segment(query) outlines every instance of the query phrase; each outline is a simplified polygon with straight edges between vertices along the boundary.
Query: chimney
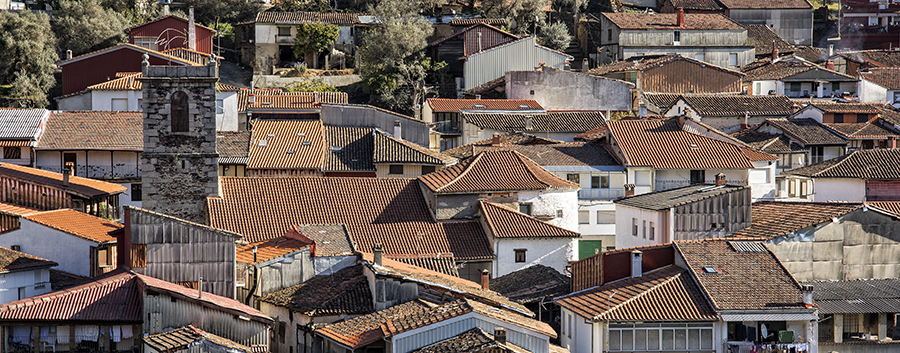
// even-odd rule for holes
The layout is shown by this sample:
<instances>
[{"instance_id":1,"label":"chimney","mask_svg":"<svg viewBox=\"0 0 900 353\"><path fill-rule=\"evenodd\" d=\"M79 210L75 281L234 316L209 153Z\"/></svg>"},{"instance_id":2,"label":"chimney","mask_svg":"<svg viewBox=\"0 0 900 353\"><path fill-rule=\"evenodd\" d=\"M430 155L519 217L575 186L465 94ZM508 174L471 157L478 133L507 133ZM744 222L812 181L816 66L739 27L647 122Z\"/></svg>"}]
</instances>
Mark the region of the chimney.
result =
<instances>
[{"instance_id":1,"label":"chimney","mask_svg":"<svg viewBox=\"0 0 900 353\"><path fill-rule=\"evenodd\" d=\"M256 94L252 93L252 89L250 94L249 92L248 99L248 103L250 104L254 104L256 99L255 100L255 95Z\"/></svg>"},{"instance_id":2,"label":"chimney","mask_svg":"<svg viewBox=\"0 0 900 353\"><path fill-rule=\"evenodd\" d=\"M626 184L624 185L625 191L625 197L634 196L635 192L635 185L633 184Z\"/></svg>"},{"instance_id":3,"label":"chimney","mask_svg":"<svg viewBox=\"0 0 900 353\"><path fill-rule=\"evenodd\" d=\"M489 271L486 269L484 269L481 274L481 285L482 289L487 290L489 290Z\"/></svg>"},{"instance_id":4,"label":"chimney","mask_svg":"<svg viewBox=\"0 0 900 353\"><path fill-rule=\"evenodd\" d=\"M63 170L63 186L69 186L69 178L73 171L74 165L72 162L67 162Z\"/></svg>"},{"instance_id":5,"label":"chimney","mask_svg":"<svg viewBox=\"0 0 900 353\"><path fill-rule=\"evenodd\" d=\"M773 46L771 59L774 61L779 57L779 52L777 48L775 46L775 42L773 39Z\"/></svg>"},{"instance_id":6,"label":"chimney","mask_svg":"<svg viewBox=\"0 0 900 353\"><path fill-rule=\"evenodd\" d=\"M400 139L402 139L402 132L401 121L399 120L395 120L394 123L394 137Z\"/></svg>"},{"instance_id":7,"label":"chimney","mask_svg":"<svg viewBox=\"0 0 900 353\"><path fill-rule=\"evenodd\" d=\"M480 32L476 32L477 38L478 52L481 52L482 50L482 33Z\"/></svg>"},{"instance_id":8,"label":"chimney","mask_svg":"<svg viewBox=\"0 0 900 353\"><path fill-rule=\"evenodd\" d=\"M476 100L480 100L482 99L480 94L476 94L475 97Z\"/></svg>"},{"instance_id":9,"label":"chimney","mask_svg":"<svg viewBox=\"0 0 900 353\"><path fill-rule=\"evenodd\" d=\"M715 175L715 185L718 186L724 186L726 183L726 175L723 173L719 173Z\"/></svg>"},{"instance_id":10,"label":"chimney","mask_svg":"<svg viewBox=\"0 0 900 353\"><path fill-rule=\"evenodd\" d=\"M499 133L494 133L492 137L492 140L491 145L493 146L497 146L501 144L501 140L500 135Z\"/></svg>"},{"instance_id":11,"label":"chimney","mask_svg":"<svg viewBox=\"0 0 900 353\"><path fill-rule=\"evenodd\" d=\"M846 92L842 92L841 97L843 99L849 102L850 101L852 100L852 94L848 92L844 91Z\"/></svg>"},{"instance_id":12,"label":"chimney","mask_svg":"<svg viewBox=\"0 0 900 353\"><path fill-rule=\"evenodd\" d=\"M125 269L127 270L131 269L131 208L128 206L122 208L124 209L123 217L123 224L124 226L119 234L116 238L117 260L117 268Z\"/></svg>"},{"instance_id":13,"label":"chimney","mask_svg":"<svg viewBox=\"0 0 900 353\"><path fill-rule=\"evenodd\" d=\"M643 119L647 117L647 109L643 100L641 99L638 104L639 104L638 115L639 118Z\"/></svg>"},{"instance_id":14,"label":"chimney","mask_svg":"<svg viewBox=\"0 0 900 353\"><path fill-rule=\"evenodd\" d=\"M189 9L188 37L188 48L192 50L196 50L196 33L194 15L194 9L192 5Z\"/></svg>"},{"instance_id":15,"label":"chimney","mask_svg":"<svg viewBox=\"0 0 900 353\"><path fill-rule=\"evenodd\" d=\"M632 256L631 271L631 277L642 277L642 252L638 250L631 251Z\"/></svg>"},{"instance_id":16,"label":"chimney","mask_svg":"<svg viewBox=\"0 0 900 353\"><path fill-rule=\"evenodd\" d=\"M382 245L381 243L375 243L373 249L373 262L376 264L374 265L383 266L382 258L383 254L383 250Z\"/></svg>"},{"instance_id":17,"label":"chimney","mask_svg":"<svg viewBox=\"0 0 900 353\"><path fill-rule=\"evenodd\" d=\"M679 126L679 127L683 127L685 123L685 118L687 114L687 110L686 109L685 114L677 116L677 122Z\"/></svg>"},{"instance_id":18,"label":"chimney","mask_svg":"<svg viewBox=\"0 0 900 353\"><path fill-rule=\"evenodd\" d=\"M166 16L170 15L169 9L169 5L167 4L165 4L163 8L163 15Z\"/></svg>"},{"instance_id":19,"label":"chimney","mask_svg":"<svg viewBox=\"0 0 900 353\"><path fill-rule=\"evenodd\" d=\"M494 339L497 343L501 345L505 345L506 343L506 329L502 327L495 327L494 330Z\"/></svg>"},{"instance_id":20,"label":"chimney","mask_svg":"<svg viewBox=\"0 0 900 353\"><path fill-rule=\"evenodd\" d=\"M832 60L827 60L826 63L826 69L833 70L835 70L834 61Z\"/></svg>"},{"instance_id":21,"label":"chimney","mask_svg":"<svg viewBox=\"0 0 900 353\"><path fill-rule=\"evenodd\" d=\"M834 55L834 45L832 44L831 43L828 47L828 52L829 58Z\"/></svg>"},{"instance_id":22,"label":"chimney","mask_svg":"<svg viewBox=\"0 0 900 353\"><path fill-rule=\"evenodd\" d=\"M258 247L256 246L255 245L252 249L253 256L253 260L254 264L258 262Z\"/></svg>"},{"instance_id":23,"label":"chimney","mask_svg":"<svg viewBox=\"0 0 900 353\"><path fill-rule=\"evenodd\" d=\"M676 10L677 27L681 28L685 28L684 15L684 9L680 7Z\"/></svg>"},{"instance_id":24,"label":"chimney","mask_svg":"<svg viewBox=\"0 0 900 353\"><path fill-rule=\"evenodd\" d=\"M202 298L203 290L203 278L201 275L198 280L198 298Z\"/></svg>"},{"instance_id":25,"label":"chimney","mask_svg":"<svg viewBox=\"0 0 900 353\"><path fill-rule=\"evenodd\" d=\"M533 122L533 116L531 115L526 115L525 120L525 127L524 127L526 131L529 131L534 129Z\"/></svg>"},{"instance_id":26,"label":"chimney","mask_svg":"<svg viewBox=\"0 0 900 353\"><path fill-rule=\"evenodd\" d=\"M802 285L801 288L802 293L803 297L803 304L808 307L810 307L814 305L813 295L813 291L814 287L811 285Z\"/></svg>"},{"instance_id":27,"label":"chimney","mask_svg":"<svg viewBox=\"0 0 900 353\"><path fill-rule=\"evenodd\" d=\"M897 147L897 140L896 136L890 136L889 139L889 145L890 149L896 149Z\"/></svg>"},{"instance_id":28,"label":"chimney","mask_svg":"<svg viewBox=\"0 0 900 353\"><path fill-rule=\"evenodd\" d=\"M67 60L73 58L73 54L72 50L67 50L66 52L66 56Z\"/></svg>"}]
</instances>

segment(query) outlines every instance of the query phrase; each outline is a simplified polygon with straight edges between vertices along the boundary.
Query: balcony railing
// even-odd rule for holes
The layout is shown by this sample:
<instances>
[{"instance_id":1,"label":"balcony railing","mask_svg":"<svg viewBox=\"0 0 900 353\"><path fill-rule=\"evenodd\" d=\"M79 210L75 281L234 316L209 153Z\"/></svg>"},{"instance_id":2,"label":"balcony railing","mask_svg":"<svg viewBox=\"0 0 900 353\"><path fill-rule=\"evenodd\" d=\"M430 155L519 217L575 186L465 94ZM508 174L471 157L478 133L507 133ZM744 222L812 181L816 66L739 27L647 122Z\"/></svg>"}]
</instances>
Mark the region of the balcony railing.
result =
<instances>
[{"instance_id":1,"label":"balcony railing","mask_svg":"<svg viewBox=\"0 0 900 353\"><path fill-rule=\"evenodd\" d=\"M689 180L664 180L657 179L655 182L655 191L662 191L693 185ZM749 181L745 180L726 180L726 185L737 186L747 186ZM706 180L704 184L715 184L715 180Z\"/></svg>"},{"instance_id":2,"label":"balcony railing","mask_svg":"<svg viewBox=\"0 0 900 353\"><path fill-rule=\"evenodd\" d=\"M439 121L434 123L434 130L443 133L457 134L461 133L459 123L458 121Z\"/></svg>"},{"instance_id":3,"label":"balcony railing","mask_svg":"<svg viewBox=\"0 0 900 353\"><path fill-rule=\"evenodd\" d=\"M118 179L136 179L141 177L140 167L133 165L116 165L112 166L104 165L77 165L75 168L75 176L97 179L113 180ZM39 169L51 171L59 173L63 172L63 168L55 166L38 166Z\"/></svg>"},{"instance_id":4,"label":"balcony railing","mask_svg":"<svg viewBox=\"0 0 900 353\"><path fill-rule=\"evenodd\" d=\"M579 190L579 200L613 200L618 199L624 197L625 188L592 188L584 189Z\"/></svg>"}]
</instances>

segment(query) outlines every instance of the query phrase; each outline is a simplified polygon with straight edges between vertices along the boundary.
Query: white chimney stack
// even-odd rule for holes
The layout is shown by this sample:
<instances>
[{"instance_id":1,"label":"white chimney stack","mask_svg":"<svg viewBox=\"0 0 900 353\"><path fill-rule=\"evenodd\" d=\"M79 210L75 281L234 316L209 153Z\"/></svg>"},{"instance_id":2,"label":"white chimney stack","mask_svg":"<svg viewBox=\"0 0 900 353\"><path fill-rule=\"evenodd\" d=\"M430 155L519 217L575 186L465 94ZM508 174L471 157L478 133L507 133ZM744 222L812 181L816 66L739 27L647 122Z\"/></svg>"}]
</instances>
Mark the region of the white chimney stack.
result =
<instances>
[{"instance_id":1,"label":"white chimney stack","mask_svg":"<svg viewBox=\"0 0 900 353\"><path fill-rule=\"evenodd\" d=\"M631 268L632 272L631 277L642 277L642 252L638 250L631 251L632 257L632 263Z\"/></svg>"},{"instance_id":2,"label":"white chimney stack","mask_svg":"<svg viewBox=\"0 0 900 353\"><path fill-rule=\"evenodd\" d=\"M401 121L399 120L395 120L394 123L394 132L393 134L395 138L402 139L402 132Z\"/></svg>"},{"instance_id":3,"label":"white chimney stack","mask_svg":"<svg viewBox=\"0 0 900 353\"><path fill-rule=\"evenodd\" d=\"M196 50L196 32L194 14L194 8L190 6L189 11L188 36L188 48L192 50Z\"/></svg>"}]
</instances>

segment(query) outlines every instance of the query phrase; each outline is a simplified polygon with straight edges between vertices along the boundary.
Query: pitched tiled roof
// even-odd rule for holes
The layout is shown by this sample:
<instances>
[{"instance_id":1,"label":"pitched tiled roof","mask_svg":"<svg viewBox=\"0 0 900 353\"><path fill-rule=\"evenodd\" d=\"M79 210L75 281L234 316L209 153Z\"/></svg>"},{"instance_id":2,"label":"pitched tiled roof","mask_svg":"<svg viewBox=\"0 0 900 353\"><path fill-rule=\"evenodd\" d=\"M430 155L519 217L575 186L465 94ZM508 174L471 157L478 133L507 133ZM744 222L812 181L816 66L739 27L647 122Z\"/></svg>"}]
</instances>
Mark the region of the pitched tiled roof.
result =
<instances>
[{"instance_id":1,"label":"pitched tiled roof","mask_svg":"<svg viewBox=\"0 0 900 353\"><path fill-rule=\"evenodd\" d=\"M795 119L767 119L764 123L772 126L782 131L786 134L806 145L819 145L823 144L836 145L845 145L847 141L831 131L815 120L811 118L805 118Z\"/></svg>"},{"instance_id":2,"label":"pitched tiled roof","mask_svg":"<svg viewBox=\"0 0 900 353\"><path fill-rule=\"evenodd\" d=\"M255 121L252 127L252 136L249 153L248 169L321 169L324 161L324 133L321 121L271 120Z\"/></svg>"},{"instance_id":3,"label":"pitched tiled roof","mask_svg":"<svg viewBox=\"0 0 900 353\"><path fill-rule=\"evenodd\" d=\"M643 92L643 98L647 100L647 102L660 109L659 113L664 113L670 109L681 98L682 94L678 93L653 93Z\"/></svg>"},{"instance_id":4,"label":"pitched tiled roof","mask_svg":"<svg viewBox=\"0 0 900 353\"><path fill-rule=\"evenodd\" d=\"M537 164L520 153L513 151L487 151L436 172L421 176L417 179L433 192L440 194L459 193L542 190L559 189L579 189L578 184L564 180L544 169Z\"/></svg>"},{"instance_id":5,"label":"pitched tiled roof","mask_svg":"<svg viewBox=\"0 0 900 353\"><path fill-rule=\"evenodd\" d=\"M719 240L703 240L699 241L676 241L674 245L716 310L740 310L798 308L803 308L803 299L799 284L770 251L738 251L732 243L744 243ZM712 267L719 273L706 273L703 267ZM735 288L752 289L753 295L748 294ZM762 243L757 243L761 248L766 249Z\"/></svg>"},{"instance_id":6,"label":"pitched tiled roof","mask_svg":"<svg viewBox=\"0 0 900 353\"><path fill-rule=\"evenodd\" d=\"M222 337L214 335L189 325L161 333L147 336L142 338L143 343L159 352L164 352L185 350L189 347L195 346L197 342L208 341L215 346L224 347L228 348L228 352L240 352L251 353L251 348Z\"/></svg>"},{"instance_id":7,"label":"pitched tiled roof","mask_svg":"<svg viewBox=\"0 0 900 353\"><path fill-rule=\"evenodd\" d=\"M675 9L680 8L692 10L720 10L722 9L715 0L670 0L668 1Z\"/></svg>"},{"instance_id":8,"label":"pitched tiled roof","mask_svg":"<svg viewBox=\"0 0 900 353\"><path fill-rule=\"evenodd\" d=\"M725 94L682 94L682 99L699 114L704 117L711 116L744 116L746 112L751 116L767 115L768 116L786 116L792 114L794 104L787 96L781 95L747 95Z\"/></svg>"},{"instance_id":9,"label":"pitched tiled roof","mask_svg":"<svg viewBox=\"0 0 900 353\"><path fill-rule=\"evenodd\" d=\"M217 131L217 140L216 149L219 154L219 163L224 164L247 164L249 156L249 148L251 137L251 131Z\"/></svg>"},{"instance_id":10,"label":"pitched tiled roof","mask_svg":"<svg viewBox=\"0 0 900 353\"><path fill-rule=\"evenodd\" d=\"M838 102L829 100L816 99L808 101L808 105L819 109L827 113L846 113L869 114L879 114L879 109L872 105L864 103L854 102Z\"/></svg>"},{"instance_id":11,"label":"pitched tiled roof","mask_svg":"<svg viewBox=\"0 0 900 353\"><path fill-rule=\"evenodd\" d=\"M893 50L875 49L873 50L859 50L841 51L836 54L859 63L865 63L872 67L896 67L900 66L900 52Z\"/></svg>"},{"instance_id":12,"label":"pitched tiled roof","mask_svg":"<svg viewBox=\"0 0 900 353\"><path fill-rule=\"evenodd\" d=\"M813 297L820 313L827 314L860 314L893 313L900 309L900 279L894 278L884 279L862 279L835 281L812 281L802 283L806 285L810 285L814 288Z\"/></svg>"},{"instance_id":13,"label":"pitched tiled roof","mask_svg":"<svg viewBox=\"0 0 900 353\"><path fill-rule=\"evenodd\" d=\"M493 92L504 92L506 83L505 76L501 76L497 78L486 82L480 85L465 91L464 95L468 96L477 95L487 94Z\"/></svg>"},{"instance_id":14,"label":"pitched tiled roof","mask_svg":"<svg viewBox=\"0 0 900 353\"><path fill-rule=\"evenodd\" d=\"M248 110L303 110L320 109L320 102L316 101L316 97L311 95L256 95L255 102L248 105Z\"/></svg>"},{"instance_id":15,"label":"pitched tiled roof","mask_svg":"<svg viewBox=\"0 0 900 353\"><path fill-rule=\"evenodd\" d=\"M518 100L496 99L455 99L433 98L428 98L427 103L431 107L433 112L458 112L461 110L544 110L535 100Z\"/></svg>"},{"instance_id":16,"label":"pitched tiled roof","mask_svg":"<svg viewBox=\"0 0 900 353\"><path fill-rule=\"evenodd\" d=\"M0 163L0 176L26 181L40 185L44 185L64 190L87 198L108 195L120 194L128 189L122 185L70 175L68 185L63 184L63 174L38 169L6 163Z\"/></svg>"},{"instance_id":17,"label":"pitched tiled roof","mask_svg":"<svg viewBox=\"0 0 900 353\"><path fill-rule=\"evenodd\" d=\"M329 171L376 171L373 162L374 145L373 128L363 127L324 126L325 139L325 143L328 149L325 153L324 170Z\"/></svg>"},{"instance_id":18,"label":"pitched tiled roof","mask_svg":"<svg viewBox=\"0 0 900 353\"><path fill-rule=\"evenodd\" d=\"M254 265L259 265L268 261L282 257L289 254L294 253L308 247L310 244L302 242L296 239L290 238L285 236L239 246L236 250L236 262ZM256 253L254 257L254 248L256 248Z\"/></svg>"},{"instance_id":19,"label":"pitched tiled roof","mask_svg":"<svg viewBox=\"0 0 900 353\"><path fill-rule=\"evenodd\" d=\"M658 269L644 273L639 277L633 277L611 282L597 287L560 297L555 300L559 305L591 320L640 321L717 321L717 315L691 277L688 271L673 265Z\"/></svg>"},{"instance_id":20,"label":"pitched tiled roof","mask_svg":"<svg viewBox=\"0 0 900 353\"><path fill-rule=\"evenodd\" d=\"M656 55L649 55L629 57L628 59L605 64L593 69L590 69L587 73L591 75L603 75L615 72L642 71L658 67L673 61L682 60L704 65L706 66L733 74L737 76L743 76L743 74L737 71L703 62L695 59L682 56L679 54L660 54Z\"/></svg>"},{"instance_id":21,"label":"pitched tiled roof","mask_svg":"<svg viewBox=\"0 0 900 353\"><path fill-rule=\"evenodd\" d=\"M700 184L662 191L658 191L624 198L615 201L614 203L632 207L658 211L667 210L671 208L696 202L710 198L742 190L749 187L743 186L734 186L726 185L719 187L711 185Z\"/></svg>"},{"instance_id":22,"label":"pitched tiled roof","mask_svg":"<svg viewBox=\"0 0 900 353\"><path fill-rule=\"evenodd\" d=\"M391 136L381 131L374 131L375 143L375 148L373 158L374 164L387 163L407 163L437 165L448 165L457 162L456 158L429 149L418 145L414 143Z\"/></svg>"},{"instance_id":23,"label":"pitched tiled roof","mask_svg":"<svg viewBox=\"0 0 900 353\"><path fill-rule=\"evenodd\" d=\"M315 241L316 245L315 252L315 256L321 257L332 256L346 256L354 253L355 248L345 225L343 224L305 224L301 225L293 225L293 229L297 231L304 236Z\"/></svg>"},{"instance_id":24,"label":"pitched tiled roof","mask_svg":"<svg viewBox=\"0 0 900 353\"><path fill-rule=\"evenodd\" d=\"M731 234L732 237L741 237L771 239L823 223L831 221L833 217L840 217L863 206L857 203L797 202L771 201L761 201L751 204L751 218L752 222L750 227Z\"/></svg>"},{"instance_id":25,"label":"pitched tiled roof","mask_svg":"<svg viewBox=\"0 0 900 353\"><path fill-rule=\"evenodd\" d=\"M42 150L73 150L120 150L143 151L143 112L93 111L61 111L52 113L47 122L45 131L36 148Z\"/></svg>"},{"instance_id":26,"label":"pitched tiled roof","mask_svg":"<svg viewBox=\"0 0 900 353\"><path fill-rule=\"evenodd\" d=\"M462 115L466 122L481 128L502 131L549 132L584 132L603 125L605 120L601 112L594 111L549 111L551 112L526 114L518 113L466 113ZM533 127L527 128L527 122L529 118Z\"/></svg>"},{"instance_id":27,"label":"pitched tiled roof","mask_svg":"<svg viewBox=\"0 0 900 353\"><path fill-rule=\"evenodd\" d=\"M619 166L621 165L603 145L590 142L563 142L554 144L516 145L480 146L472 146L475 154L485 151L489 151L506 150L518 152L544 167L551 166Z\"/></svg>"},{"instance_id":28,"label":"pitched tiled roof","mask_svg":"<svg viewBox=\"0 0 900 353\"><path fill-rule=\"evenodd\" d=\"M892 106L888 104L883 105L878 107L880 112L880 117L891 123L895 125L900 126L900 111L898 111Z\"/></svg>"},{"instance_id":29,"label":"pitched tiled roof","mask_svg":"<svg viewBox=\"0 0 900 353\"><path fill-rule=\"evenodd\" d=\"M97 50L98 51L91 52L69 59L57 62L57 66L63 66L74 62L83 60L108 52L125 49L137 51L153 56L173 61L185 66L199 66L200 64L174 56L128 43L122 43L117 45Z\"/></svg>"},{"instance_id":30,"label":"pitched tiled roof","mask_svg":"<svg viewBox=\"0 0 900 353\"><path fill-rule=\"evenodd\" d=\"M811 9L812 7L808 1L804 0L718 0L725 9Z\"/></svg>"},{"instance_id":31,"label":"pitched tiled roof","mask_svg":"<svg viewBox=\"0 0 900 353\"><path fill-rule=\"evenodd\" d=\"M105 91L142 90L142 82L137 79L142 77L142 72L121 72L116 74L117 78L89 86L84 90L87 91L96 90ZM217 91L235 91L240 90L240 88L219 82L217 81L216 86ZM176 48L182 50L185 48Z\"/></svg>"},{"instance_id":32,"label":"pitched tiled roof","mask_svg":"<svg viewBox=\"0 0 900 353\"><path fill-rule=\"evenodd\" d=\"M900 137L900 135L894 130L885 126L880 119L876 119L863 123L825 123L824 125L836 132L841 136L848 139L887 139Z\"/></svg>"},{"instance_id":33,"label":"pitched tiled roof","mask_svg":"<svg viewBox=\"0 0 900 353\"><path fill-rule=\"evenodd\" d=\"M4 213L13 215L18 216L22 216L40 212L43 212L40 210L35 208L27 207L22 206L11 203L5 202L0 202L0 213Z\"/></svg>"},{"instance_id":34,"label":"pitched tiled roof","mask_svg":"<svg viewBox=\"0 0 900 353\"><path fill-rule=\"evenodd\" d=\"M684 27L678 27L677 23L676 14L644 13L603 13L602 16L607 18L615 25L621 29L632 30L651 30L669 29L698 30L745 30L739 24L728 18L719 14L684 14Z\"/></svg>"},{"instance_id":35,"label":"pitched tiled roof","mask_svg":"<svg viewBox=\"0 0 900 353\"><path fill-rule=\"evenodd\" d=\"M36 139L41 131L42 123L51 112L44 109L0 109L0 139L7 140L25 140L32 141Z\"/></svg>"},{"instance_id":36,"label":"pitched tiled roof","mask_svg":"<svg viewBox=\"0 0 900 353\"><path fill-rule=\"evenodd\" d=\"M747 144L751 147L762 152L775 154L778 153L801 151L802 149L799 144L792 142L785 134L772 134L764 132L759 132L752 129L745 129L732 134L732 136Z\"/></svg>"},{"instance_id":37,"label":"pitched tiled roof","mask_svg":"<svg viewBox=\"0 0 900 353\"><path fill-rule=\"evenodd\" d=\"M462 57L500 46L520 39L521 38L485 22L479 22L448 36L435 41L428 44L429 47L435 46L455 38L462 39L462 45L454 46L452 50L456 54ZM474 31L476 35L469 33Z\"/></svg>"},{"instance_id":38,"label":"pitched tiled roof","mask_svg":"<svg viewBox=\"0 0 900 353\"><path fill-rule=\"evenodd\" d=\"M745 74L744 81L774 80L781 80L808 71L818 71L836 76L831 80L852 82L857 80L851 76L831 70L798 57L794 56L792 57L782 57L773 62L771 58L764 58L751 63L741 68L741 71Z\"/></svg>"},{"instance_id":39,"label":"pitched tiled roof","mask_svg":"<svg viewBox=\"0 0 900 353\"><path fill-rule=\"evenodd\" d=\"M497 342L492 335L486 332L480 328L476 327L453 337L410 352L413 353L481 353L485 352L500 353L523 353L532 352L508 342L502 343Z\"/></svg>"},{"instance_id":40,"label":"pitched tiled roof","mask_svg":"<svg viewBox=\"0 0 900 353\"><path fill-rule=\"evenodd\" d=\"M498 137L500 143L504 145L523 145L546 144L553 144L560 143L561 141L545 138L519 131L515 131L499 134ZM444 151L443 154L462 159L470 157L478 153L473 150L478 146L488 146L493 144L493 137L474 142Z\"/></svg>"},{"instance_id":41,"label":"pitched tiled roof","mask_svg":"<svg viewBox=\"0 0 900 353\"><path fill-rule=\"evenodd\" d=\"M491 233L495 238L532 238L555 237L569 238L580 237L579 233L547 223L504 206L495 203L481 200L479 203L479 207L481 214Z\"/></svg>"},{"instance_id":42,"label":"pitched tiled roof","mask_svg":"<svg viewBox=\"0 0 900 353\"><path fill-rule=\"evenodd\" d=\"M470 26L478 24L483 23L493 26L499 27L506 26L508 22L504 19L494 18L474 18L472 19L453 19L449 22L451 26Z\"/></svg>"},{"instance_id":43,"label":"pitched tiled roof","mask_svg":"<svg viewBox=\"0 0 900 353\"><path fill-rule=\"evenodd\" d=\"M753 167L752 161L777 159L776 157L733 144L684 131L675 119L667 120L622 120L606 123L623 154L627 164L631 166L650 166L657 169L741 169Z\"/></svg>"},{"instance_id":44,"label":"pitched tiled roof","mask_svg":"<svg viewBox=\"0 0 900 353\"><path fill-rule=\"evenodd\" d=\"M300 102L317 101L321 104L329 103L330 104L348 104L348 95L344 92L287 92L280 88L271 88L269 89L255 89L251 92L257 97L270 95L281 96L301 96L301 98L277 98L286 105L292 102ZM243 88L238 91L238 112L246 112L249 105L249 101L250 89ZM269 107L253 107L256 109L265 109ZM299 105L294 109L299 109L304 105ZM318 109L318 107L312 107L311 109ZM313 105L305 104L310 107Z\"/></svg>"},{"instance_id":45,"label":"pitched tiled roof","mask_svg":"<svg viewBox=\"0 0 900 353\"><path fill-rule=\"evenodd\" d=\"M89 277L77 275L62 271L54 269L50 269L50 277L51 287L53 291L57 291L63 289L82 284L90 280Z\"/></svg>"},{"instance_id":46,"label":"pitched tiled roof","mask_svg":"<svg viewBox=\"0 0 900 353\"><path fill-rule=\"evenodd\" d=\"M783 172L784 174L804 176L812 178L849 178L869 180L900 180L900 149L874 149L872 150L857 150L845 155L804 167Z\"/></svg>"},{"instance_id":47,"label":"pitched tiled roof","mask_svg":"<svg viewBox=\"0 0 900 353\"><path fill-rule=\"evenodd\" d=\"M891 213L900 217L900 201L881 201L879 202L872 202L867 204L871 207L873 207L886 212Z\"/></svg>"},{"instance_id":48,"label":"pitched tiled roof","mask_svg":"<svg viewBox=\"0 0 900 353\"><path fill-rule=\"evenodd\" d=\"M900 90L900 67L890 67L888 68L870 68L860 74L864 79L890 90Z\"/></svg>"},{"instance_id":49,"label":"pitched tiled roof","mask_svg":"<svg viewBox=\"0 0 900 353\"><path fill-rule=\"evenodd\" d=\"M393 260L413 266L420 267L429 270L455 277L460 277L456 265L456 261L452 254L414 254L398 255L384 255Z\"/></svg>"},{"instance_id":50,"label":"pitched tiled roof","mask_svg":"<svg viewBox=\"0 0 900 353\"><path fill-rule=\"evenodd\" d=\"M266 11L262 12L258 12L255 23L291 24L312 23L320 22L337 25L351 25L361 23L359 19L360 14L356 13L331 13L309 12L287 12Z\"/></svg>"},{"instance_id":51,"label":"pitched tiled roof","mask_svg":"<svg viewBox=\"0 0 900 353\"><path fill-rule=\"evenodd\" d=\"M336 315L361 315L370 313L374 311L373 296L370 289L368 280L363 271L363 265L354 265L340 270L331 274L317 276L303 283L263 296L257 300L286 308L294 312L302 313L312 317Z\"/></svg>"},{"instance_id":52,"label":"pitched tiled roof","mask_svg":"<svg viewBox=\"0 0 900 353\"><path fill-rule=\"evenodd\" d=\"M386 254L425 254L450 253L460 259L493 259L493 253L480 225L475 221L453 222L436 222L427 205L417 181L409 179L287 177L283 178L237 178L221 177L222 198L209 198L210 220L212 227L228 230L245 236L251 241L261 241L281 236L295 224L311 223L324 224L344 223L358 249L370 252L375 243L383 243Z\"/></svg>"},{"instance_id":53,"label":"pitched tiled roof","mask_svg":"<svg viewBox=\"0 0 900 353\"><path fill-rule=\"evenodd\" d=\"M6 248L0 246L0 273L3 273L16 271L58 266L58 263Z\"/></svg>"},{"instance_id":54,"label":"pitched tiled roof","mask_svg":"<svg viewBox=\"0 0 900 353\"><path fill-rule=\"evenodd\" d=\"M142 310L139 304L141 299L141 292L134 274L121 271L114 271L81 285L63 290L49 293L0 305L0 319L22 321L42 321L55 322L59 321L88 322L96 323L106 321L122 323L142 323Z\"/></svg>"},{"instance_id":55,"label":"pitched tiled roof","mask_svg":"<svg viewBox=\"0 0 900 353\"><path fill-rule=\"evenodd\" d=\"M122 224L118 223L70 209L60 209L31 214L23 217L28 220L84 239L99 243L111 242L115 242L116 238L107 233L124 227Z\"/></svg>"},{"instance_id":56,"label":"pitched tiled roof","mask_svg":"<svg viewBox=\"0 0 900 353\"><path fill-rule=\"evenodd\" d=\"M794 46L793 56L818 64L825 63L828 58L828 53L826 48L821 48L810 46Z\"/></svg>"},{"instance_id":57,"label":"pitched tiled roof","mask_svg":"<svg viewBox=\"0 0 900 353\"><path fill-rule=\"evenodd\" d=\"M499 293L521 304L526 304L566 294L570 292L570 278L547 266L536 264L490 280L490 289Z\"/></svg>"}]
</instances>

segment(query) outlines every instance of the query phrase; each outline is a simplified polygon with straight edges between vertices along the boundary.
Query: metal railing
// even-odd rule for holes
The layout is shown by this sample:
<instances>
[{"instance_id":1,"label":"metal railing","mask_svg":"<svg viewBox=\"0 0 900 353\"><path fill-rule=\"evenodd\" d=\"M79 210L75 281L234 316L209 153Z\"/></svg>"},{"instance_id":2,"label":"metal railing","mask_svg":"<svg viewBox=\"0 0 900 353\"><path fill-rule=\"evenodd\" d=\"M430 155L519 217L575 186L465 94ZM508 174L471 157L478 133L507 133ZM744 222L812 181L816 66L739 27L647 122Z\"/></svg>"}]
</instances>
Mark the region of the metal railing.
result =
<instances>
[{"instance_id":1,"label":"metal railing","mask_svg":"<svg viewBox=\"0 0 900 353\"><path fill-rule=\"evenodd\" d=\"M664 180L656 179L655 182L655 191L661 191L673 189L693 185L690 180ZM737 186L748 186L748 180L726 180L726 185ZM715 180L709 179L711 180L705 180L704 184L715 184Z\"/></svg>"},{"instance_id":2,"label":"metal railing","mask_svg":"<svg viewBox=\"0 0 900 353\"><path fill-rule=\"evenodd\" d=\"M136 179L141 177L140 167L135 165L76 165L74 171L76 176L97 179L105 179L109 180L116 179ZM56 166L37 166L38 169L46 170L61 173L63 172L63 168Z\"/></svg>"},{"instance_id":3,"label":"metal railing","mask_svg":"<svg viewBox=\"0 0 900 353\"><path fill-rule=\"evenodd\" d=\"M579 191L578 196L580 200L613 200L618 199L624 197L625 193L624 188L584 188Z\"/></svg>"}]
</instances>

